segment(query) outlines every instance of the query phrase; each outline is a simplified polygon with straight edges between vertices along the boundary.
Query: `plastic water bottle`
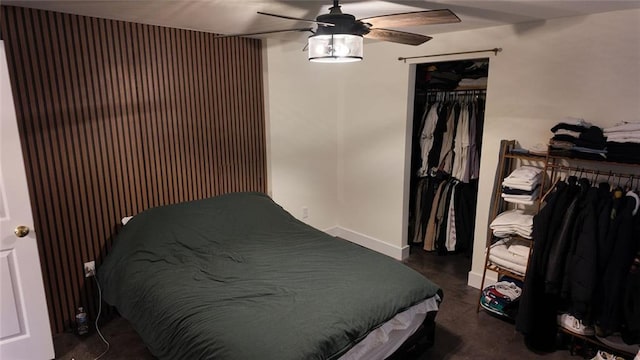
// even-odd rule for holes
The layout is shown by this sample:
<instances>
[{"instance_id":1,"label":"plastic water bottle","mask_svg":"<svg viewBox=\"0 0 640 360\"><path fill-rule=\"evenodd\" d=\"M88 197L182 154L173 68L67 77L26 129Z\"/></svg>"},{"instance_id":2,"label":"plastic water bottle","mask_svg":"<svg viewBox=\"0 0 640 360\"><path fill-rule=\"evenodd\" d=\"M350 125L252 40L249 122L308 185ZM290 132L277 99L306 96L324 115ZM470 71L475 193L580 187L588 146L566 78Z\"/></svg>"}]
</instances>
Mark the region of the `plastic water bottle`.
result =
<instances>
[{"instance_id":1,"label":"plastic water bottle","mask_svg":"<svg viewBox=\"0 0 640 360\"><path fill-rule=\"evenodd\" d=\"M86 312L85 312L83 307L79 307L76 315L76 319L77 331L78 335L84 335L88 333L89 329L88 322L88 318Z\"/></svg>"}]
</instances>

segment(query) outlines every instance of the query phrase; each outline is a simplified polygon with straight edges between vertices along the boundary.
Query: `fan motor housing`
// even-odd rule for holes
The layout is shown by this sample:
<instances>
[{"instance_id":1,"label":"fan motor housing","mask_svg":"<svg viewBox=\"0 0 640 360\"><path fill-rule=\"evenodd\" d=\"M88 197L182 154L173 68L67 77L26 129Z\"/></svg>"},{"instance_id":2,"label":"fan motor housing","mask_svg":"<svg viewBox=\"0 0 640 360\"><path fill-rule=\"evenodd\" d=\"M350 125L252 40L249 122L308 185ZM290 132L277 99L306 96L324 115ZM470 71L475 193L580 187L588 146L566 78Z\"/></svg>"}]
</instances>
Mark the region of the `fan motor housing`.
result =
<instances>
[{"instance_id":1,"label":"fan motor housing","mask_svg":"<svg viewBox=\"0 0 640 360\"><path fill-rule=\"evenodd\" d=\"M341 14L326 14L318 16L316 21L334 24L334 26L317 26L316 35L346 34L358 35L362 36L369 33L369 27L360 21L357 21L353 15L339 13Z\"/></svg>"}]
</instances>

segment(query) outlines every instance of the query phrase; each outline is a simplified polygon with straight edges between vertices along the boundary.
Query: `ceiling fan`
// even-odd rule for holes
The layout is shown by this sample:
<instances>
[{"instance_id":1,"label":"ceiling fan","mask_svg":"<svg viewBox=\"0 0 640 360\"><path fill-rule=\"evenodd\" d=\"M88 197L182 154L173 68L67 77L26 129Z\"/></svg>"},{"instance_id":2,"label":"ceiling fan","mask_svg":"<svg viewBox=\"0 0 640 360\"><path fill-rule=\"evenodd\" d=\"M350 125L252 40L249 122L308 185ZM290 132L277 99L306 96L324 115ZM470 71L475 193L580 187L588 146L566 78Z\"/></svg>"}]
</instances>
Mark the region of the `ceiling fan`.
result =
<instances>
[{"instance_id":1,"label":"ceiling fan","mask_svg":"<svg viewBox=\"0 0 640 360\"><path fill-rule=\"evenodd\" d=\"M319 15L315 20L299 18L263 12L257 14L317 24L315 31L310 27L279 30L242 34L232 35L233 36L247 36L286 32L313 32L308 41L309 55L309 60L320 62L346 62L362 60L363 37L379 40L417 46L433 38L425 35L388 29L390 27L402 27L454 23L461 21L452 11L446 9L406 12L359 19L350 14L343 13L339 4L339 0L333 0L333 5L329 10L328 14Z\"/></svg>"}]
</instances>

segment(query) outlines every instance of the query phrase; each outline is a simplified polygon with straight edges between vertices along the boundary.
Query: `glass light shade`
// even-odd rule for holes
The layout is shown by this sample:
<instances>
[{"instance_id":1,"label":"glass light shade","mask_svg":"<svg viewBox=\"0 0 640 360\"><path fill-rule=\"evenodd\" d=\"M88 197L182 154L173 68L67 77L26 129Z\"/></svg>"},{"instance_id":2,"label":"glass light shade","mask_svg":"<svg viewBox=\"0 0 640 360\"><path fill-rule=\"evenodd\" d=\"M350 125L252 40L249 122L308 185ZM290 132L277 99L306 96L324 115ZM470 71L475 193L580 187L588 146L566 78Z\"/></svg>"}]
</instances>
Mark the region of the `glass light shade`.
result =
<instances>
[{"instance_id":1,"label":"glass light shade","mask_svg":"<svg viewBox=\"0 0 640 360\"><path fill-rule=\"evenodd\" d=\"M315 35L308 38L308 57L310 61L317 62L336 63L360 61L363 57L363 37L358 35L344 34L330 34L326 35Z\"/></svg>"}]
</instances>

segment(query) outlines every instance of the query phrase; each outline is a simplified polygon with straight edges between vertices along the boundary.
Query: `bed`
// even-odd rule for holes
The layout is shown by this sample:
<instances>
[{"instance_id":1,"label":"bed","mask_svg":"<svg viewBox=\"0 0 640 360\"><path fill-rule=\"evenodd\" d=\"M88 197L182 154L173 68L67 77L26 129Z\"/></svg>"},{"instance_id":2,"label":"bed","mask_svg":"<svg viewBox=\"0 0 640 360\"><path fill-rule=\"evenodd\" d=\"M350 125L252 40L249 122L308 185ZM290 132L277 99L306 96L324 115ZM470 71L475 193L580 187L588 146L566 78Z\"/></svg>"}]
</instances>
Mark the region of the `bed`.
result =
<instances>
[{"instance_id":1,"label":"bed","mask_svg":"<svg viewBox=\"0 0 640 360\"><path fill-rule=\"evenodd\" d=\"M432 342L434 318L443 295L438 286L398 261L344 240L329 235L297 220L266 195L259 193L232 193L206 199L149 209L133 217L122 229L97 273L104 300L129 321L155 357L166 359L384 359L408 340L427 336L426 343Z\"/></svg>"}]
</instances>

